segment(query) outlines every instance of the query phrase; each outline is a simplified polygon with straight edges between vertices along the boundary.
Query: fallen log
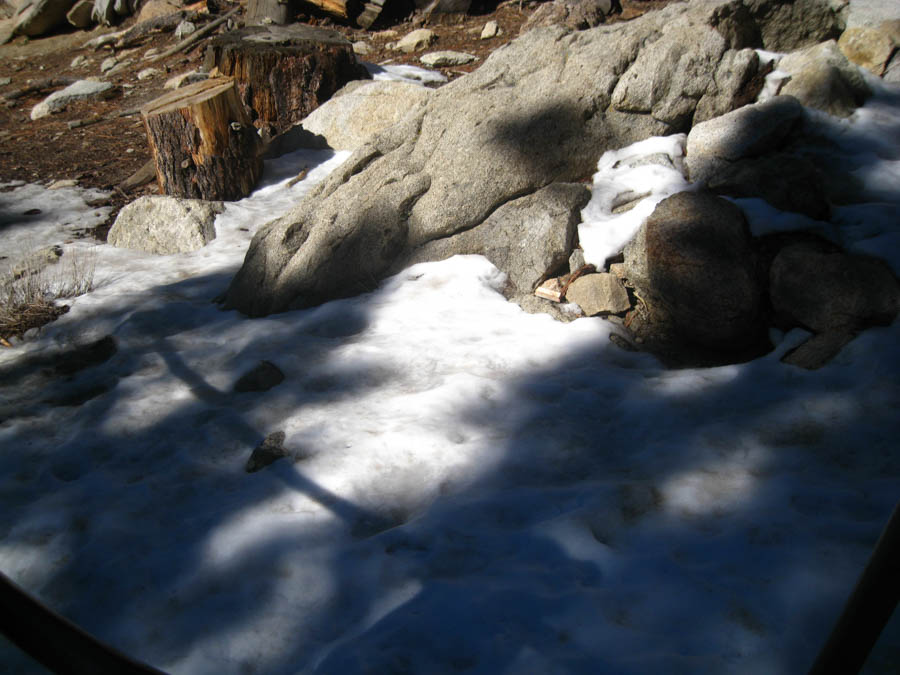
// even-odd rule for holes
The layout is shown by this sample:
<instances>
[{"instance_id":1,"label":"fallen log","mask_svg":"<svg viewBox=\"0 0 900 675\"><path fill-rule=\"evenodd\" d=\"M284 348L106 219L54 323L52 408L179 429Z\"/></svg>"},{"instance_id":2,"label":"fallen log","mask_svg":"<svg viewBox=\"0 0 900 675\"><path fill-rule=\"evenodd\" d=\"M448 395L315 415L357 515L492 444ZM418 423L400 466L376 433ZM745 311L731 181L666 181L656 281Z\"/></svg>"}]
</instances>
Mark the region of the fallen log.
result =
<instances>
[{"instance_id":1,"label":"fallen log","mask_svg":"<svg viewBox=\"0 0 900 675\"><path fill-rule=\"evenodd\" d=\"M147 132L161 193L178 197L211 200L237 200L249 195L261 175L262 163L260 158L261 142L238 96L233 78L219 77L196 83L169 93L148 104L141 112Z\"/></svg>"}]
</instances>

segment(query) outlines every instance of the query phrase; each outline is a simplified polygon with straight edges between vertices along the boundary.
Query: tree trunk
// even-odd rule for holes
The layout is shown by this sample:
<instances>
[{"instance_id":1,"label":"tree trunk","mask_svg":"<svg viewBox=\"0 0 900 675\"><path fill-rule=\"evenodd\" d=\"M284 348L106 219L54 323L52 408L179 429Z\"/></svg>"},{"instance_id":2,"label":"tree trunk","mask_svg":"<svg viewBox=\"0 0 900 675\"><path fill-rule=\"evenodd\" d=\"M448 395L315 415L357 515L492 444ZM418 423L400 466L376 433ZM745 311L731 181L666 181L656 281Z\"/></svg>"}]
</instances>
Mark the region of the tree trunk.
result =
<instances>
[{"instance_id":1,"label":"tree trunk","mask_svg":"<svg viewBox=\"0 0 900 675\"><path fill-rule=\"evenodd\" d=\"M266 25L270 24L283 25L290 23L293 17L294 11L293 3L289 0L248 0L245 21L245 25Z\"/></svg>"},{"instance_id":2,"label":"tree trunk","mask_svg":"<svg viewBox=\"0 0 900 675\"><path fill-rule=\"evenodd\" d=\"M260 156L261 142L239 98L232 78L213 78L174 91L151 102L141 110L155 162L160 191L167 195L208 200L237 200L249 195L259 178L262 167Z\"/></svg>"}]
</instances>

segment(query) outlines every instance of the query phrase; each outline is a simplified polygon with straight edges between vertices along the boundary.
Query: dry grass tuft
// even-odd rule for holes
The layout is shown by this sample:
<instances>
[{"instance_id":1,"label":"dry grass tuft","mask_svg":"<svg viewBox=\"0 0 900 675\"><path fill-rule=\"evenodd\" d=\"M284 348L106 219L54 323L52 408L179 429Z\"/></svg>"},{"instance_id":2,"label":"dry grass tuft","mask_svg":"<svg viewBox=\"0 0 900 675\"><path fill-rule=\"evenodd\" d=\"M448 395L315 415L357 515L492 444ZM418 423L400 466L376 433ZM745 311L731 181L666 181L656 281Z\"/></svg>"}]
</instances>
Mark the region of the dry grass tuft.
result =
<instances>
[{"instance_id":1,"label":"dry grass tuft","mask_svg":"<svg viewBox=\"0 0 900 675\"><path fill-rule=\"evenodd\" d=\"M60 299L76 297L92 290L94 286L95 256L90 252L74 251L63 256L60 248L51 248L32 252L20 258L18 263L9 266L7 271L0 273L0 339L19 337L32 328L38 328L54 320L68 311L69 307L56 301Z\"/></svg>"}]
</instances>

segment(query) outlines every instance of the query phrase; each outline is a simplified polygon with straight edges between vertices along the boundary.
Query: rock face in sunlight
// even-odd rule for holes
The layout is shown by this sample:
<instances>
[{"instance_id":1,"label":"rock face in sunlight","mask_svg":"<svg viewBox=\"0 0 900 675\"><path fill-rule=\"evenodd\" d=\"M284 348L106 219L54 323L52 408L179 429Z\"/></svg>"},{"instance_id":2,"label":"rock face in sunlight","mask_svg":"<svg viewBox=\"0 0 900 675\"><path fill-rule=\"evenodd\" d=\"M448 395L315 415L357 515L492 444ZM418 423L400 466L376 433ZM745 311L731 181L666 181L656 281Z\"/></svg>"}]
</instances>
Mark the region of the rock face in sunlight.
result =
<instances>
[{"instance_id":1,"label":"rock face in sunlight","mask_svg":"<svg viewBox=\"0 0 900 675\"><path fill-rule=\"evenodd\" d=\"M531 194L552 183L578 181L590 174L604 150L623 146L649 136L688 131L699 100L725 86L715 78L723 59L753 69L754 60L736 58L736 50L767 45L768 21L779 20L779 48L793 48L810 40L807 15L781 11L779 1L708 0L670 6L632 21L573 34L555 26L529 32L492 55L479 70L437 90L425 105L363 146L289 214L263 227L253 240L242 267L227 292L225 305L255 316L306 306L371 288L405 257L426 243L475 228L507 203ZM840 21L827 2L803 2L834 23Z\"/></svg>"},{"instance_id":2,"label":"rock face in sunlight","mask_svg":"<svg viewBox=\"0 0 900 675\"><path fill-rule=\"evenodd\" d=\"M217 237L214 223L215 217L225 209L223 203L191 199L183 199L162 195L141 197L122 208L108 235L108 243L113 246L140 250L162 255L198 250Z\"/></svg>"}]
</instances>

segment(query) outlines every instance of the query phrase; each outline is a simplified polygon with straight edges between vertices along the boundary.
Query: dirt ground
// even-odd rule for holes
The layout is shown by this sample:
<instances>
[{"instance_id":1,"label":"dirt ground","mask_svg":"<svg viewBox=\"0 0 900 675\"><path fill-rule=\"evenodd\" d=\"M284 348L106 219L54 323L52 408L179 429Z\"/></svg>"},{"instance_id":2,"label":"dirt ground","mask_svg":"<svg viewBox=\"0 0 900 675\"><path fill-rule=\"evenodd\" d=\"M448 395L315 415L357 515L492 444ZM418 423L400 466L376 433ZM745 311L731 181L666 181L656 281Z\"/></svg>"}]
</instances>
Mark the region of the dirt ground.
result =
<instances>
[{"instance_id":1,"label":"dirt ground","mask_svg":"<svg viewBox=\"0 0 900 675\"><path fill-rule=\"evenodd\" d=\"M118 26L85 31L73 29L37 39L19 37L0 47L0 84L0 110L0 183L19 181L48 184L56 180L75 179L80 186L98 188L111 192L109 203L116 209L141 195L158 192L155 183L124 190L120 184L149 161L150 152L140 114L118 117L119 113L136 109L164 93L163 83L174 75L198 68L203 62L205 40L188 51L151 64L143 58L148 49L164 50L175 44L173 33L155 33L137 46L123 50L84 48L84 43L103 34L127 28L136 22L133 16ZM476 3L467 15L433 15L427 23L417 12L398 18L384 13L370 31L344 25L324 15L297 14L297 21L341 31L351 42L365 41L372 51L361 59L378 64L419 64L419 54L406 54L386 49L386 44L423 25L437 33L438 39L430 50L458 50L476 55L479 59L471 65L439 69L452 80L476 68L490 53L517 36L523 23L540 5L536 2L508 1L485 6ZM116 92L109 100L74 103L61 112L32 122L29 111L60 85L12 98L24 88L50 78L80 79L101 76L100 63L114 54L120 61L130 59L133 63L104 79L117 85ZM670 0L622 0L623 12L610 20L628 20L665 4ZM497 21L502 33L495 38L480 40L481 29L489 20ZM149 79L138 80L137 73L152 65L161 71ZM98 116L111 117L108 121L78 127L76 123ZM73 68L72 62L77 56L84 56L84 64ZM109 222L94 234L103 239ZM219 4L221 13L231 8L226 4Z\"/></svg>"}]
</instances>

